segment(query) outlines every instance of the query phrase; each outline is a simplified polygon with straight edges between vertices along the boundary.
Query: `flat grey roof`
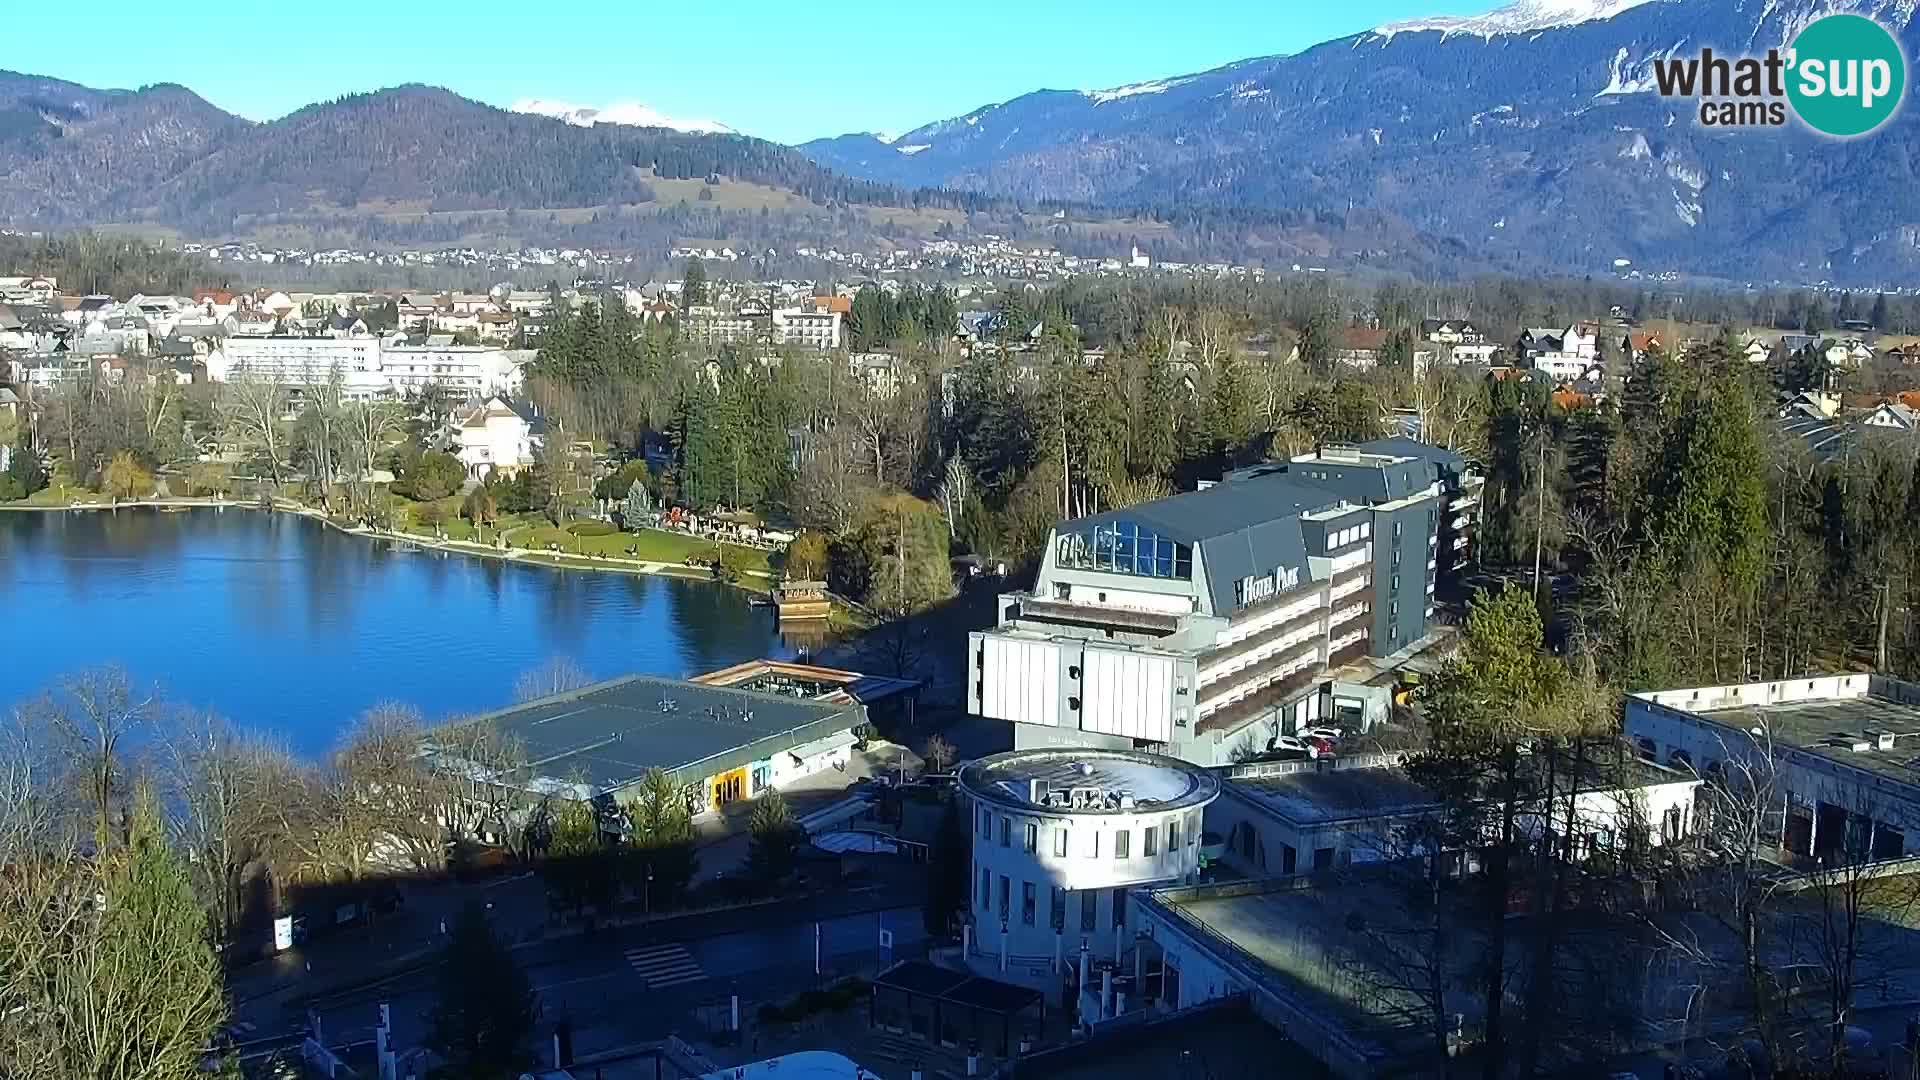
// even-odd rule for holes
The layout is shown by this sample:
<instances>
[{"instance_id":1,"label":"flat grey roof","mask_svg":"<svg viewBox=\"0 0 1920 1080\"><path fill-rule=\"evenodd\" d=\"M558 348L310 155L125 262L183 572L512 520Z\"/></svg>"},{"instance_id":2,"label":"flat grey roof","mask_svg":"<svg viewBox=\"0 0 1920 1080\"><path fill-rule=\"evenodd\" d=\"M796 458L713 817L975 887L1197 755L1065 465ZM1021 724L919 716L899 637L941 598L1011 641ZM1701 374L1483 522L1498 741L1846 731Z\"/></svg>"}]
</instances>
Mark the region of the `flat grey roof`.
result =
<instances>
[{"instance_id":1,"label":"flat grey roof","mask_svg":"<svg viewBox=\"0 0 1920 1080\"><path fill-rule=\"evenodd\" d=\"M1055 528L1061 533L1077 531L1096 525L1130 520L1178 543L1199 544L1339 504L1343 497L1338 493L1277 472L1240 480L1224 482L1202 490L1181 493L1113 511L1068 521Z\"/></svg>"},{"instance_id":2,"label":"flat grey roof","mask_svg":"<svg viewBox=\"0 0 1920 1080\"><path fill-rule=\"evenodd\" d=\"M1698 711L1697 715L1744 732L1758 725L1771 732L1774 742L1910 784L1920 785L1920 707L1879 696L1861 696L1849 698L1830 698ZM1851 748L1870 731L1895 735L1893 750L1873 749L1857 751Z\"/></svg>"},{"instance_id":3,"label":"flat grey roof","mask_svg":"<svg viewBox=\"0 0 1920 1080\"><path fill-rule=\"evenodd\" d=\"M692 782L794 749L865 722L865 707L853 702L823 702L656 677L635 675L532 701L480 717L524 745L534 779L567 782L579 779L603 794L636 782L651 768L665 769L681 782Z\"/></svg>"},{"instance_id":4,"label":"flat grey roof","mask_svg":"<svg viewBox=\"0 0 1920 1080\"><path fill-rule=\"evenodd\" d=\"M1402 768L1378 766L1324 770L1310 768L1278 775L1229 779L1230 790L1296 824L1314 825L1386 815L1419 814L1438 805L1430 791L1413 781ZM1301 762L1312 767L1316 762Z\"/></svg>"},{"instance_id":5,"label":"flat grey roof","mask_svg":"<svg viewBox=\"0 0 1920 1080\"><path fill-rule=\"evenodd\" d=\"M1017 810L1056 814L1081 814L1156 812L1203 805L1218 797L1220 781L1204 769L1179 760L1139 752L1082 748L1017 750L983 758L962 768L958 782L973 796ZM1030 797L1033 780L1044 781L1051 792L1094 787L1110 794L1127 793L1135 804L1124 809L1114 804L1101 809L1057 806L1034 802Z\"/></svg>"}]
</instances>

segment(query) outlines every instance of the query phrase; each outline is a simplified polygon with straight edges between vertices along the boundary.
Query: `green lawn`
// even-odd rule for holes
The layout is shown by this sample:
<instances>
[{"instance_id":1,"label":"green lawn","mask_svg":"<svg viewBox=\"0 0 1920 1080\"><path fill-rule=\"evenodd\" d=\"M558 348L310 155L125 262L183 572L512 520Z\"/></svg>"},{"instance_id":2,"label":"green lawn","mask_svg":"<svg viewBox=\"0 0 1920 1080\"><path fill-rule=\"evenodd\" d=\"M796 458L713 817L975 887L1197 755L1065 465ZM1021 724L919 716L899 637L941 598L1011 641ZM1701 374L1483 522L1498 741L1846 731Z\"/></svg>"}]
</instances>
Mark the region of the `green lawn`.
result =
<instances>
[{"instance_id":1,"label":"green lawn","mask_svg":"<svg viewBox=\"0 0 1920 1080\"><path fill-rule=\"evenodd\" d=\"M736 570L766 572L769 568L767 551L735 545L725 545L676 533L652 529L601 536L576 536L546 523L529 528L523 527L510 533L510 543L540 551L555 543L563 553L599 555L680 564L691 556L709 561L724 552L725 564ZM627 552L630 547L636 549L632 555Z\"/></svg>"}]
</instances>

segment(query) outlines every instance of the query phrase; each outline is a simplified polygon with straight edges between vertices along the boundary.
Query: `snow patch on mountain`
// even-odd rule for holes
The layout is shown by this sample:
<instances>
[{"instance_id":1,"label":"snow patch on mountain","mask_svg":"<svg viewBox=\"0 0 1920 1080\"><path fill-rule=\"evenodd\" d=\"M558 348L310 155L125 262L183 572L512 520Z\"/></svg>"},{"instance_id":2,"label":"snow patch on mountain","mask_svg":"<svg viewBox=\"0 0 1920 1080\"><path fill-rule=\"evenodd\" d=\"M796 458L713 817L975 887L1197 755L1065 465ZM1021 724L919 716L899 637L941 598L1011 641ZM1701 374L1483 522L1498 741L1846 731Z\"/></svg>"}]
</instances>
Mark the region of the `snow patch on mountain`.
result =
<instances>
[{"instance_id":1,"label":"snow patch on mountain","mask_svg":"<svg viewBox=\"0 0 1920 1080\"><path fill-rule=\"evenodd\" d=\"M1096 105L1100 105L1135 96L1158 94L1190 81L1192 78L1178 78L1132 84L1101 90L1083 90L1079 92Z\"/></svg>"},{"instance_id":2,"label":"snow patch on mountain","mask_svg":"<svg viewBox=\"0 0 1920 1080\"><path fill-rule=\"evenodd\" d=\"M731 127L711 119L681 119L670 116L642 103L626 102L599 106L583 105L543 99L529 98L516 101L509 107L511 112L551 117L575 126L590 127L599 122L627 126L656 127L701 134L739 134Z\"/></svg>"},{"instance_id":3,"label":"snow patch on mountain","mask_svg":"<svg viewBox=\"0 0 1920 1080\"><path fill-rule=\"evenodd\" d=\"M1760 35L1777 36L1770 32L1777 26L1779 42L1791 42L1812 22L1829 14L1850 13L1868 17L1896 30L1907 27L1920 11L1920 0L1767 0L1754 26L1754 34L1749 40L1750 47L1760 44Z\"/></svg>"},{"instance_id":4,"label":"snow patch on mountain","mask_svg":"<svg viewBox=\"0 0 1920 1080\"><path fill-rule=\"evenodd\" d=\"M926 150L930 148L930 144L922 144L895 146L894 149L899 153L906 156L910 156Z\"/></svg>"},{"instance_id":5,"label":"snow patch on mountain","mask_svg":"<svg viewBox=\"0 0 1920 1080\"><path fill-rule=\"evenodd\" d=\"M1477 16L1437 16L1393 22L1375 28L1374 34L1390 39L1396 34L1438 30L1445 36L1460 34L1491 38L1498 35L1524 34L1608 19L1655 0L1517 0L1509 5Z\"/></svg>"},{"instance_id":6,"label":"snow patch on mountain","mask_svg":"<svg viewBox=\"0 0 1920 1080\"><path fill-rule=\"evenodd\" d=\"M1609 83L1594 96L1601 97L1654 92L1658 88L1653 68L1656 60L1672 60L1686 43L1678 40L1664 52L1654 54L1636 63L1631 59L1631 50L1624 46L1618 49L1611 64Z\"/></svg>"}]
</instances>

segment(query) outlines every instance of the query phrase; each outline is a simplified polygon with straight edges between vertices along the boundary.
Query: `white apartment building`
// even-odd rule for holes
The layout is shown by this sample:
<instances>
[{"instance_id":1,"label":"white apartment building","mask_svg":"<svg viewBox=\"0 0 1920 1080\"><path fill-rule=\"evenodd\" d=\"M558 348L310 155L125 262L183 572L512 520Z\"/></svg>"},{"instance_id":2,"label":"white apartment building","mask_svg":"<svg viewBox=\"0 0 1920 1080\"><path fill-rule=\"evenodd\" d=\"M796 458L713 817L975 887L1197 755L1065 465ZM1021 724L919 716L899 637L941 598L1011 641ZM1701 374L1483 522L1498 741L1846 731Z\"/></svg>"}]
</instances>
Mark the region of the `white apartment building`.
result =
<instances>
[{"instance_id":1,"label":"white apartment building","mask_svg":"<svg viewBox=\"0 0 1920 1080\"><path fill-rule=\"evenodd\" d=\"M842 338L842 314L837 311L818 311L805 308L776 309L772 314L773 325L780 341L784 344L811 348L824 351L840 347Z\"/></svg>"},{"instance_id":2,"label":"white apartment building","mask_svg":"<svg viewBox=\"0 0 1920 1080\"><path fill-rule=\"evenodd\" d=\"M1127 927L1127 891L1132 888L1197 880L1200 835L1205 809L1220 793L1220 783L1210 772L1173 759L1128 751L1058 749L1002 753L963 767L958 782L972 812L971 910L975 936L968 962L981 969L1058 967L1077 958L1083 943L1096 959L1111 960L1132 937Z\"/></svg>"},{"instance_id":3,"label":"white apartment building","mask_svg":"<svg viewBox=\"0 0 1920 1080\"><path fill-rule=\"evenodd\" d=\"M429 384L439 384L460 395L477 398L490 393L512 393L518 390L523 379L518 355L497 348L452 345L450 337L436 337L416 346L397 336L388 339L267 336L230 338L207 359L208 378L224 382L242 373L295 386L323 385L337 368L351 397L412 393Z\"/></svg>"}]
</instances>

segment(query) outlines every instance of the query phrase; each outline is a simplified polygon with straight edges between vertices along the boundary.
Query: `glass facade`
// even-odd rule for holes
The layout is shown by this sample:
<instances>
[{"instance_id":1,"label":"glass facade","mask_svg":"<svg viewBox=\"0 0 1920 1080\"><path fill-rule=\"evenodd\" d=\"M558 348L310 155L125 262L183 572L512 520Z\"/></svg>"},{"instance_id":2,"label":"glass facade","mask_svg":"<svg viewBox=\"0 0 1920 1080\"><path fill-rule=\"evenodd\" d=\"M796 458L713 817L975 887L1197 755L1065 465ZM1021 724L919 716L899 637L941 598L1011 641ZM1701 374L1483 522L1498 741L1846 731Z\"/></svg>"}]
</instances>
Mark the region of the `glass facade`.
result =
<instances>
[{"instance_id":1,"label":"glass facade","mask_svg":"<svg viewBox=\"0 0 1920 1080\"><path fill-rule=\"evenodd\" d=\"M1057 537L1056 564L1064 568L1087 569L1141 576L1190 580L1192 576L1192 548L1188 545L1174 542L1132 522L1124 520L1093 525L1083 530L1063 533Z\"/></svg>"}]
</instances>

